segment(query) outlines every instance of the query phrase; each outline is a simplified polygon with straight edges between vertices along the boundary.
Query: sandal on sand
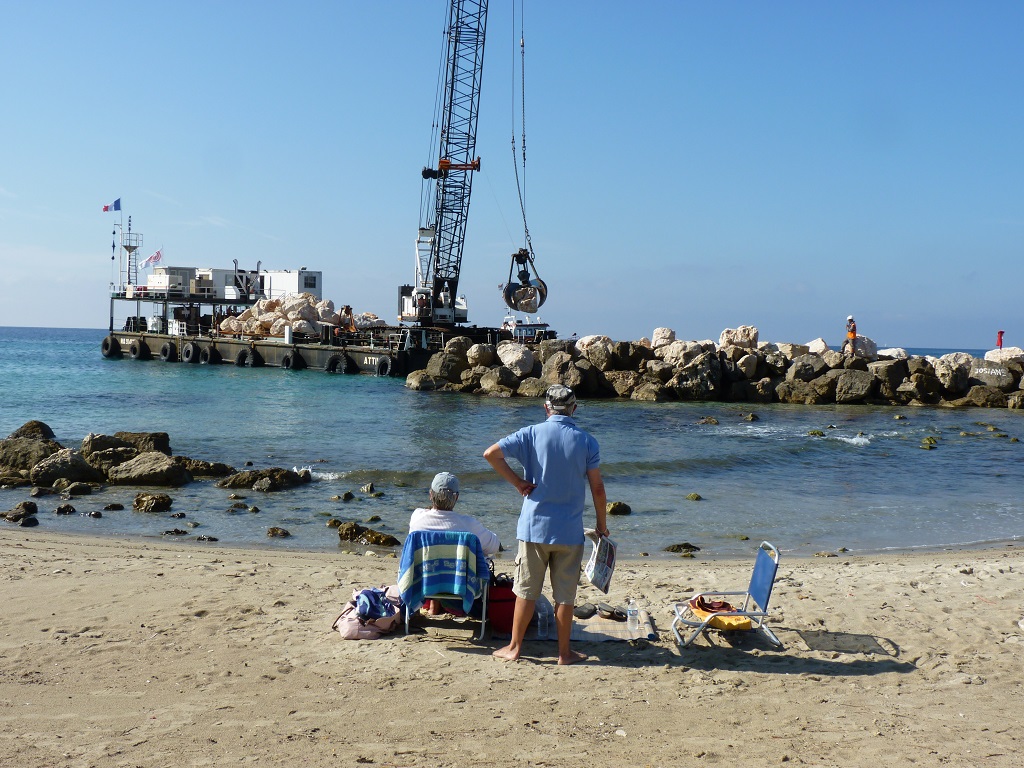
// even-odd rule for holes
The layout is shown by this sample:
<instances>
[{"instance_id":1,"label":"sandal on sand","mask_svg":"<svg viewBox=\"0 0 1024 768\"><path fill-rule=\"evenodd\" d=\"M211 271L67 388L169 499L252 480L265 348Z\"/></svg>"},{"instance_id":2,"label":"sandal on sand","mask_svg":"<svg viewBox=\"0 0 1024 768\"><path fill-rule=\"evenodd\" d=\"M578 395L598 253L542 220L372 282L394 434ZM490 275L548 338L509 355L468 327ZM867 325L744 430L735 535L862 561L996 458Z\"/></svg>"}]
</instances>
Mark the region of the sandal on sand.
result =
<instances>
[{"instance_id":1,"label":"sandal on sand","mask_svg":"<svg viewBox=\"0 0 1024 768\"><path fill-rule=\"evenodd\" d=\"M627 617L624 609L620 607L613 607L605 603L599 603L597 607L597 611L602 618L610 619L618 621L625 621Z\"/></svg>"},{"instance_id":2,"label":"sandal on sand","mask_svg":"<svg viewBox=\"0 0 1024 768\"><path fill-rule=\"evenodd\" d=\"M597 606L591 603L585 603L574 608L573 614L576 618L583 619L590 619L598 610Z\"/></svg>"}]
</instances>

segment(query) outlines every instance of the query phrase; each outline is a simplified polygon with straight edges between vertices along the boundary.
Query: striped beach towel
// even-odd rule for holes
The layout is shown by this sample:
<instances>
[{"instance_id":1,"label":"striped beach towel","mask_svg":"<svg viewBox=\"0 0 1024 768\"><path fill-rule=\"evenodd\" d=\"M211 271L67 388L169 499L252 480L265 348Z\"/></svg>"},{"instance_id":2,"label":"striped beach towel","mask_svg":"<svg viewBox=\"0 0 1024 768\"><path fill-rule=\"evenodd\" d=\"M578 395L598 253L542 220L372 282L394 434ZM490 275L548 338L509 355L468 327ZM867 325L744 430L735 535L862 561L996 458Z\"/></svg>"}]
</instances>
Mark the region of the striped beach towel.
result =
<instances>
[{"instance_id":1,"label":"striped beach towel","mask_svg":"<svg viewBox=\"0 0 1024 768\"><path fill-rule=\"evenodd\" d=\"M464 612L469 612L475 599L480 596L490 577L489 567L477 536L471 533L455 531L416 531L409 534L403 546L399 569L398 586L403 602L410 611L416 611L422 606L426 597L448 595L461 597Z\"/></svg>"}]
</instances>

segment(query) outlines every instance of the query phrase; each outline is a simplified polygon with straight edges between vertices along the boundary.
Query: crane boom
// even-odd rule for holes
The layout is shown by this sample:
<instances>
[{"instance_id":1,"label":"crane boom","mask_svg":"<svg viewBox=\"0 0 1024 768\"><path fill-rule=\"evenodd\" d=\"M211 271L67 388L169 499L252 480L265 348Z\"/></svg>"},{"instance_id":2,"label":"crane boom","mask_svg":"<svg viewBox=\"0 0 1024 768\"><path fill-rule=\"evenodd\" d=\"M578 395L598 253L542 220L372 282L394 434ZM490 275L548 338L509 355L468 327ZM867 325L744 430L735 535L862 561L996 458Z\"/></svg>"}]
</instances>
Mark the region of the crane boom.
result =
<instances>
[{"instance_id":1,"label":"crane boom","mask_svg":"<svg viewBox=\"0 0 1024 768\"><path fill-rule=\"evenodd\" d=\"M419 229L415 286L402 286L400 298L400 319L418 322L422 325L447 325L468 321L465 304L457 297L472 184L472 173L480 168L480 159L476 155L476 141L483 63L488 0L451 0L446 21L445 81L441 92L439 145L436 166L423 168L423 180L434 182L430 191L431 200Z\"/></svg>"}]
</instances>

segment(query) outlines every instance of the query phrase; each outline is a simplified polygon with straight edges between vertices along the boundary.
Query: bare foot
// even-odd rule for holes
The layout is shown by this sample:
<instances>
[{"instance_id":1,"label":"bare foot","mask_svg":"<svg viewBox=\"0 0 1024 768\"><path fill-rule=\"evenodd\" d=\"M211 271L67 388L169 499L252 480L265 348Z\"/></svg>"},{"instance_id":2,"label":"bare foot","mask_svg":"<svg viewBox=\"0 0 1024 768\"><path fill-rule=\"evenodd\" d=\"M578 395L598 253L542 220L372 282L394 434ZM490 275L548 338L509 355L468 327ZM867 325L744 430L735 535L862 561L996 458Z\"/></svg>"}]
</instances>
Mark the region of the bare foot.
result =
<instances>
[{"instance_id":1,"label":"bare foot","mask_svg":"<svg viewBox=\"0 0 1024 768\"><path fill-rule=\"evenodd\" d=\"M585 661L589 658L586 654L574 651L570 651L570 655L566 657L559 656L558 665L570 665L579 662Z\"/></svg>"},{"instance_id":2,"label":"bare foot","mask_svg":"<svg viewBox=\"0 0 1024 768\"><path fill-rule=\"evenodd\" d=\"M493 656L504 661L518 661L520 654L518 649L513 649L511 645L496 650L492 652L492 656Z\"/></svg>"}]
</instances>

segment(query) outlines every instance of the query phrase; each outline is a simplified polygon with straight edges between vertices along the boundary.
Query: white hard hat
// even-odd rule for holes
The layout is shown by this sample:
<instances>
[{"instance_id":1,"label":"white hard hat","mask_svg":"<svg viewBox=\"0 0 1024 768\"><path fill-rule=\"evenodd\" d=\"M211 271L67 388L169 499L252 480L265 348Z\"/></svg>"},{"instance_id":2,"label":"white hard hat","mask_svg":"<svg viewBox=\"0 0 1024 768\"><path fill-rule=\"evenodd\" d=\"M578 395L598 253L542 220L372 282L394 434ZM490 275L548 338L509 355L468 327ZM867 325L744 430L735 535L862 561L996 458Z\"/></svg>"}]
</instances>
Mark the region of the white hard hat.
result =
<instances>
[{"instance_id":1,"label":"white hard hat","mask_svg":"<svg viewBox=\"0 0 1024 768\"><path fill-rule=\"evenodd\" d=\"M853 320L855 318L851 315L849 315L847 319L849 320Z\"/></svg>"}]
</instances>

